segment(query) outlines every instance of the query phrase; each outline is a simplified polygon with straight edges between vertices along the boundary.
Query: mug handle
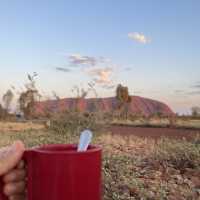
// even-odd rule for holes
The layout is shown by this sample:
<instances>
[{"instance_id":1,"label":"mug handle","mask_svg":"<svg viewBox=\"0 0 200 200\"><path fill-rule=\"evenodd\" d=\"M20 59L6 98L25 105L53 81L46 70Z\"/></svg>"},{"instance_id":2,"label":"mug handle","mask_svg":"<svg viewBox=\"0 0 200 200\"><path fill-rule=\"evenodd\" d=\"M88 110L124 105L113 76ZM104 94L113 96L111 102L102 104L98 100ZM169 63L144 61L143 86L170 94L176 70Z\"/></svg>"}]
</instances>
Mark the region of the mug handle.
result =
<instances>
[{"instance_id":1,"label":"mug handle","mask_svg":"<svg viewBox=\"0 0 200 200\"><path fill-rule=\"evenodd\" d=\"M32 177L30 172L32 171L32 159L33 151L31 150L26 150L24 153L23 157L21 158L25 161L26 165L26 168L28 172L27 175L27 195L29 196L33 194L31 194L32 188ZM8 200L8 198L3 192L4 183L3 182L2 177L0 177L0 200Z\"/></svg>"}]
</instances>

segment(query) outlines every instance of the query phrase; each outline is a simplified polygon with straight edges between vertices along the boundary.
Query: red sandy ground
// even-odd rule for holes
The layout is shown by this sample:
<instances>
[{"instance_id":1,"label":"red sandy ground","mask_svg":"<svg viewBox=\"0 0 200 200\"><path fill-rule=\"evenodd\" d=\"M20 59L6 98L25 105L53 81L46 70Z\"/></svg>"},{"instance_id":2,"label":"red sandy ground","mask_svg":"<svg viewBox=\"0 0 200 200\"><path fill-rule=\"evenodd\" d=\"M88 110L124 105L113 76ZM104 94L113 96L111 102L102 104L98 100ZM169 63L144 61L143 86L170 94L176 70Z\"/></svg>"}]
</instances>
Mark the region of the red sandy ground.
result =
<instances>
[{"instance_id":1,"label":"red sandy ground","mask_svg":"<svg viewBox=\"0 0 200 200\"><path fill-rule=\"evenodd\" d=\"M187 138L185 139L190 140L193 139L196 135L200 136L200 130L188 129L167 128L159 128L145 127L141 127L123 126L115 126L117 125L110 127L110 131L114 134L127 135L125 136L132 135L133 135L141 137L153 138L157 139L163 137L165 137L175 139L180 139Z\"/></svg>"}]
</instances>

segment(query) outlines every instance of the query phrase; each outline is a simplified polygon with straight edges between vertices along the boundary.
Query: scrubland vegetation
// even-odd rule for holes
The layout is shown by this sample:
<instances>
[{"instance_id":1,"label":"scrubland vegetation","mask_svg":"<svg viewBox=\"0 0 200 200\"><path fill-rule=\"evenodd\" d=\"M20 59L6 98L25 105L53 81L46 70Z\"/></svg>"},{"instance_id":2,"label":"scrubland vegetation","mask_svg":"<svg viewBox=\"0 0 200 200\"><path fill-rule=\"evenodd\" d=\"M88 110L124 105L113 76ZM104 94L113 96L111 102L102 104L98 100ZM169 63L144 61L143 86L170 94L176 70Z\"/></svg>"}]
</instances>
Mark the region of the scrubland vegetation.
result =
<instances>
[{"instance_id":1,"label":"scrubland vegetation","mask_svg":"<svg viewBox=\"0 0 200 200\"><path fill-rule=\"evenodd\" d=\"M102 191L104 200L196 200L200 199L200 136L195 137L189 141L185 139L181 140L172 140L165 138L156 139L150 138L143 138L130 135L116 135L111 133L108 128L112 124L119 124L137 126L168 127L200 128L200 120L196 113L194 117L162 117L158 115L150 117L128 115L126 106L130 100L127 88L119 85L116 92L116 96L119 101L118 114L97 112L89 113L83 113L76 110L53 114L48 113L48 118L39 122L34 120L33 109L34 103L40 95L35 86L35 74L32 76L28 75L29 81L24 90L20 95L19 100L19 109L24 115L24 122L16 122L15 116L7 114L13 97L9 90L4 96L5 106L0 108L2 120L5 120L0 125L0 146L4 146L10 144L15 140L21 139L28 147L32 147L40 145L58 143L77 143L80 131L87 128L91 129L94 133L93 143L102 146L103 150L103 163L102 167L103 179Z\"/></svg>"},{"instance_id":2,"label":"scrubland vegetation","mask_svg":"<svg viewBox=\"0 0 200 200\"><path fill-rule=\"evenodd\" d=\"M150 199L154 200L167 199L171 200L184 199L189 199L196 200L200 198L200 138L195 138L191 141L181 140L171 140L164 138L156 140L150 138L146 139L134 136L111 135L111 133L104 131L103 132L95 130L94 132L95 136L92 142L103 147L103 164L102 168L103 176L103 199L107 200ZM10 130L1 134L0 146L6 145L17 139L23 140L27 147L31 147L45 144L60 143L77 143L78 139L78 135L71 135L68 128L58 134L54 128L46 129L42 126L40 130L33 126L32 129L18 131L13 132Z\"/></svg>"}]
</instances>

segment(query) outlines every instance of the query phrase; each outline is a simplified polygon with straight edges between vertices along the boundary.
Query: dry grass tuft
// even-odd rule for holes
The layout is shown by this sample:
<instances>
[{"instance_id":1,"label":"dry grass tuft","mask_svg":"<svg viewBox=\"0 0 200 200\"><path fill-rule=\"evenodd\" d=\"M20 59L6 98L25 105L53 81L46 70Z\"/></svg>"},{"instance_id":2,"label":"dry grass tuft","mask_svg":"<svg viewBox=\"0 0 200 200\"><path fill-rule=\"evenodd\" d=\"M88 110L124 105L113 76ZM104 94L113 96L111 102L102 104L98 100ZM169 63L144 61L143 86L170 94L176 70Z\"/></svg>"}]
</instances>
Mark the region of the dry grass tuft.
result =
<instances>
[{"instance_id":1,"label":"dry grass tuft","mask_svg":"<svg viewBox=\"0 0 200 200\"><path fill-rule=\"evenodd\" d=\"M0 122L0 130L1 134L3 131L4 133L7 132L20 132L20 131L22 132L28 130L40 130L45 128L46 127L42 124L40 124L29 122L23 122L25 123L21 122Z\"/></svg>"}]
</instances>

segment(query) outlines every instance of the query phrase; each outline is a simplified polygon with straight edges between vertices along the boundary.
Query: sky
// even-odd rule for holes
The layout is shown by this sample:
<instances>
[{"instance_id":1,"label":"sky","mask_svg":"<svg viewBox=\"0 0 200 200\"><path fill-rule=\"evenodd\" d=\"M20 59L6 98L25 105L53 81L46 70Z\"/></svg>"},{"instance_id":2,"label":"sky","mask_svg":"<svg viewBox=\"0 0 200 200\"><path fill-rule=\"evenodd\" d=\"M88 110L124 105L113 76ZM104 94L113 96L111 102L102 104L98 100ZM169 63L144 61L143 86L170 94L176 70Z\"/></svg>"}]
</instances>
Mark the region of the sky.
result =
<instances>
[{"instance_id":1,"label":"sky","mask_svg":"<svg viewBox=\"0 0 200 200\"><path fill-rule=\"evenodd\" d=\"M192 106L200 106L200 7L200 0L119 0L69 0L0 0L0 97L13 85L20 91L27 80L27 73L38 72L37 86L44 97L50 97L54 90L59 97L69 97L75 95L71 90L76 86L87 89L87 83L94 83L99 97L106 97L115 95L116 85L120 83L128 87L130 94L154 99L165 102L176 112L188 113Z\"/></svg>"}]
</instances>

